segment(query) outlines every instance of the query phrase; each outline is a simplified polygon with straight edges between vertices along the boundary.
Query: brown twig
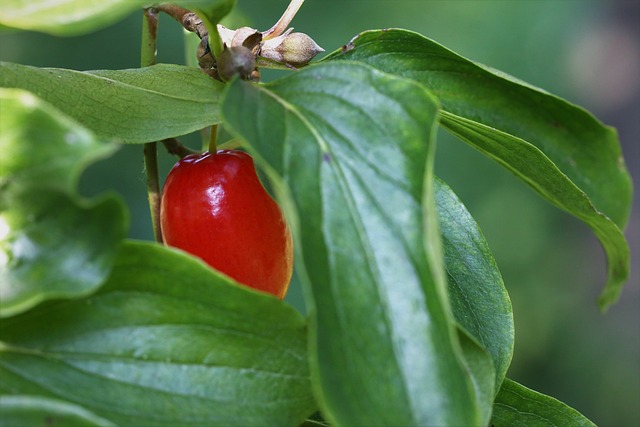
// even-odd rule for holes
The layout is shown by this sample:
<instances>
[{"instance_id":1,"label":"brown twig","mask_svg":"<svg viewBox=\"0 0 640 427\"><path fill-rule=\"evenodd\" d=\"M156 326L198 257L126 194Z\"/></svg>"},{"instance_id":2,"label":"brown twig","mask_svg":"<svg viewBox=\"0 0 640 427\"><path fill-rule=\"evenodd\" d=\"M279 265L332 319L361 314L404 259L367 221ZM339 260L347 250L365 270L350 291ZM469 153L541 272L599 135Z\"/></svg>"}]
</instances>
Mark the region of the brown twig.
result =
<instances>
[{"instance_id":1,"label":"brown twig","mask_svg":"<svg viewBox=\"0 0 640 427\"><path fill-rule=\"evenodd\" d=\"M195 33L201 40L197 50L197 57L200 68L207 74L220 81L217 70L217 62L210 48L209 41L209 34L205 24L197 15L197 14L179 6L166 3L156 6L156 9L170 16L180 24L184 28L188 31Z\"/></svg>"},{"instance_id":2,"label":"brown twig","mask_svg":"<svg viewBox=\"0 0 640 427\"><path fill-rule=\"evenodd\" d=\"M167 14L173 18L188 31L193 32L201 39L208 36L208 32L205 25L199 17L195 13L174 4L161 4L156 7L158 10Z\"/></svg>"}]
</instances>

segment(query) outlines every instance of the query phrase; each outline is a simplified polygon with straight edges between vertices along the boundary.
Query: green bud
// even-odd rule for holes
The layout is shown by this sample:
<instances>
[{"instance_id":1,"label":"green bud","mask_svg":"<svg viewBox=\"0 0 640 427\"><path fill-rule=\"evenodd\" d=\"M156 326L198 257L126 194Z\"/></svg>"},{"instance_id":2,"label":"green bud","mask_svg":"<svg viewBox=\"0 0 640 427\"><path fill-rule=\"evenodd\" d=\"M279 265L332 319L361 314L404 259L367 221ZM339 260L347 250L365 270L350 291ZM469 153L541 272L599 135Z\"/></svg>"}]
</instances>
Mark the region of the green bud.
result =
<instances>
[{"instance_id":1,"label":"green bud","mask_svg":"<svg viewBox=\"0 0 640 427\"><path fill-rule=\"evenodd\" d=\"M277 37L264 41L260 51L259 56L287 66L292 68L296 68L304 66L319 53L324 51L312 38L303 33L291 33L291 29Z\"/></svg>"}]
</instances>

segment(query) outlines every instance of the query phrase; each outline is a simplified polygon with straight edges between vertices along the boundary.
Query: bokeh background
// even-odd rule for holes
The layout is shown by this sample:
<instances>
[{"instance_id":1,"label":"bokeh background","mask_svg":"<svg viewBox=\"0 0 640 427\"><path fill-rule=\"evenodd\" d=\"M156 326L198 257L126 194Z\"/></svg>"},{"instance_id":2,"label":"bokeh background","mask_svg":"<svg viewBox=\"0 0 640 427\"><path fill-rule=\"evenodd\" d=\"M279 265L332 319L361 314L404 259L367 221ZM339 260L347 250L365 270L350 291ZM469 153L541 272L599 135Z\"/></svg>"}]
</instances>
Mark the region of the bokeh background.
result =
<instances>
[{"instance_id":1,"label":"bokeh background","mask_svg":"<svg viewBox=\"0 0 640 427\"><path fill-rule=\"evenodd\" d=\"M480 225L497 260L513 302L516 327L515 355L508 375L518 382L570 404L601 426L640 426L640 208L637 191L631 220L626 233L632 248L632 274L619 302L603 315L594 303L605 279L605 259L601 247L588 228L572 217L552 207L504 169L456 139L440 133L436 172L456 191ZM307 0L293 23L297 30L310 34L328 52L340 47L362 30L397 26L419 32L464 56L499 69L587 108L605 123L618 128L624 154L636 188L640 186L640 1L586 0L425 0L401 1ZM138 13L111 27L81 37L59 38L32 32L0 33L0 60L39 66L60 67L80 70L138 68L142 13ZM121 194L131 210L131 238L152 239L144 184L141 146L123 146L115 156L91 167L82 177L81 192L88 196L111 190ZM249 25L262 30L269 28L285 9L288 0L238 0L239 13L232 17L233 25ZM159 62L185 63L182 28L169 17L161 16L158 54ZM298 284L294 283L287 301L304 311ZM175 160L161 152L161 172L164 176ZM277 74L266 73L264 79L277 78ZM189 138L190 144L198 144L197 138Z\"/></svg>"}]
</instances>

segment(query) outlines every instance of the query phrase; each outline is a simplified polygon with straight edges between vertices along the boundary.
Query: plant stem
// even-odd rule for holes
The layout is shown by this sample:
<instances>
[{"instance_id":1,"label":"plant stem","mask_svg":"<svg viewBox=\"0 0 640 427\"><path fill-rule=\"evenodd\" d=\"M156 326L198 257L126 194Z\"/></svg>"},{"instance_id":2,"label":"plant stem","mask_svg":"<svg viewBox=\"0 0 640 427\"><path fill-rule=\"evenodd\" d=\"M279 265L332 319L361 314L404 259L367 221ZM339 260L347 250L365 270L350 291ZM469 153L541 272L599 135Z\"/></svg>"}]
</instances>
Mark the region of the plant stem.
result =
<instances>
[{"instance_id":1,"label":"plant stem","mask_svg":"<svg viewBox=\"0 0 640 427\"><path fill-rule=\"evenodd\" d=\"M219 33L218 33L216 25L211 25L212 27L208 32L208 40L210 48L213 54L214 58L219 58L223 51L223 43Z\"/></svg>"},{"instance_id":2,"label":"plant stem","mask_svg":"<svg viewBox=\"0 0 640 427\"><path fill-rule=\"evenodd\" d=\"M169 15L187 30L196 33L201 39L208 32L205 25L195 13L182 7L172 4L163 3L157 6L157 9Z\"/></svg>"},{"instance_id":3,"label":"plant stem","mask_svg":"<svg viewBox=\"0 0 640 427\"><path fill-rule=\"evenodd\" d=\"M160 228L160 190L157 157L157 142L145 143L143 149L147 191L153 230L155 240L160 243L162 242L162 236ZM153 66L156 62L158 17L157 10L153 8L146 8L143 15L141 51L141 67Z\"/></svg>"},{"instance_id":4,"label":"plant stem","mask_svg":"<svg viewBox=\"0 0 640 427\"><path fill-rule=\"evenodd\" d=\"M141 67L146 67L156 64L157 42L158 14L156 9L152 8L146 8L144 11L142 27L141 48Z\"/></svg>"},{"instance_id":5,"label":"plant stem","mask_svg":"<svg viewBox=\"0 0 640 427\"><path fill-rule=\"evenodd\" d=\"M197 52L198 62L202 70L213 78L220 80L216 70L215 71L216 60L223 51L222 41L215 25L206 20L201 19L196 13L182 7L172 4L163 3L155 7L160 11L166 13L182 25L184 29L195 34L202 40Z\"/></svg>"},{"instance_id":6,"label":"plant stem","mask_svg":"<svg viewBox=\"0 0 640 427\"><path fill-rule=\"evenodd\" d=\"M214 155L217 151L217 145L218 129L218 125L213 125L210 127L209 142L208 151Z\"/></svg>"},{"instance_id":7,"label":"plant stem","mask_svg":"<svg viewBox=\"0 0 640 427\"><path fill-rule=\"evenodd\" d=\"M157 242L162 243L162 236L160 226L160 205L161 201L159 179L158 175L157 154L157 142L145 143L143 148L148 198L150 209L154 237Z\"/></svg>"}]
</instances>

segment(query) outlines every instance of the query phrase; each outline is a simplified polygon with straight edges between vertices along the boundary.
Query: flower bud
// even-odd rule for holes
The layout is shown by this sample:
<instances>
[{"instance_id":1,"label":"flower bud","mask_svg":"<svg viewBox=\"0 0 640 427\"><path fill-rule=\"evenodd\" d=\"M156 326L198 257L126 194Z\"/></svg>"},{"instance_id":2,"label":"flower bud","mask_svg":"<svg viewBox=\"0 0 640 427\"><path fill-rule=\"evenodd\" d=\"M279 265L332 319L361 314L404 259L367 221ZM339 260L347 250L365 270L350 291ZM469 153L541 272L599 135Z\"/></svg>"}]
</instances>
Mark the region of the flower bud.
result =
<instances>
[{"instance_id":1,"label":"flower bud","mask_svg":"<svg viewBox=\"0 0 640 427\"><path fill-rule=\"evenodd\" d=\"M196 54L199 64L202 69L206 69L215 67L216 63L210 50L207 38L203 38L198 45L196 52Z\"/></svg>"},{"instance_id":2,"label":"flower bud","mask_svg":"<svg viewBox=\"0 0 640 427\"><path fill-rule=\"evenodd\" d=\"M244 46L251 50L256 46L262 41L262 34L258 30L248 27L242 27L237 29L232 39L230 46Z\"/></svg>"},{"instance_id":3,"label":"flower bud","mask_svg":"<svg viewBox=\"0 0 640 427\"><path fill-rule=\"evenodd\" d=\"M253 80L257 77L255 73L256 67L256 62L254 54L247 48L243 46L232 46L225 49L219 57L217 63L217 69L219 77L224 81L230 80L233 76L237 74L244 80Z\"/></svg>"},{"instance_id":4,"label":"flower bud","mask_svg":"<svg viewBox=\"0 0 640 427\"><path fill-rule=\"evenodd\" d=\"M305 65L319 53L325 51L321 47L317 45L313 39L304 33L292 33L290 30L275 38L264 41L259 55L262 57L289 67L294 68L300 67Z\"/></svg>"},{"instance_id":5,"label":"flower bud","mask_svg":"<svg viewBox=\"0 0 640 427\"><path fill-rule=\"evenodd\" d=\"M224 45L229 47L244 46L251 50L256 50L262 40L262 33L255 29L248 27L242 27L235 30L231 30L223 26L218 24L217 29L221 39Z\"/></svg>"},{"instance_id":6,"label":"flower bud","mask_svg":"<svg viewBox=\"0 0 640 427\"><path fill-rule=\"evenodd\" d=\"M234 30L229 29L224 26L220 24L217 25L217 30L223 45L230 46L231 46L231 42L234 36L236 31Z\"/></svg>"}]
</instances>

